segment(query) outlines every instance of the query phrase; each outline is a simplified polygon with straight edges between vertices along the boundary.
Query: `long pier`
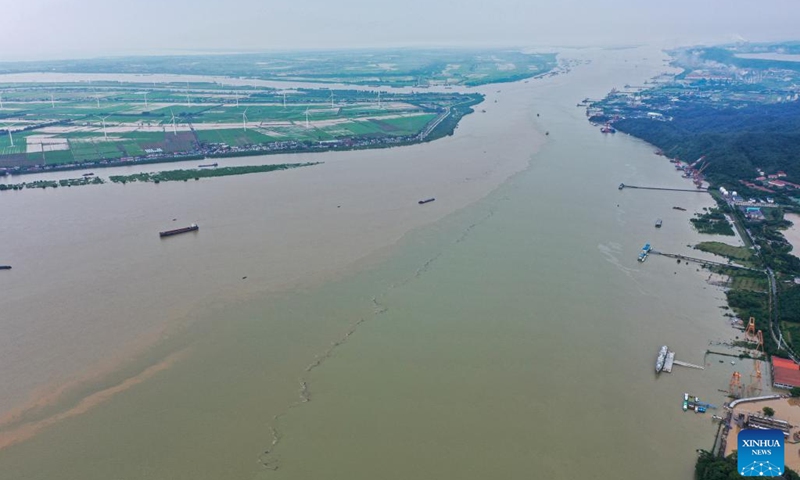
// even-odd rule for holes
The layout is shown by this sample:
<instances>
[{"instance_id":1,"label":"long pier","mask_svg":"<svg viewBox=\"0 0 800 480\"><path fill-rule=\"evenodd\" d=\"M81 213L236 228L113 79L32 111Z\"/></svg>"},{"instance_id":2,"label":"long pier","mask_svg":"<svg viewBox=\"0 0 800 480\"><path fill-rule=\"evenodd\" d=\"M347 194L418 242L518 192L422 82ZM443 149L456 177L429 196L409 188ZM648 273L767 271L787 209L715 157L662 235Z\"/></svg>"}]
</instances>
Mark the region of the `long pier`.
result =
<instances>
[{"instance_id":1,"label":"long pier","mask_svg":"<svg viewBox=\"0 0 800 480\"><path fill-rule=\"evenodd\" d=\"M696 369L704 370L704 367L686 362L681 361L677 360L673 360L673 364Z\"/></svg>"},{"instance_id":2,"label":"long pier","mask_svg":"<svg viewBox=\"0 0 800 480\"><path fill-rule=\"evenodd\" d=\"M622 190L626 188L641 189L650 190L669 191L684 192L703 193L707 193L708 191L706 188L692 189L670 188L666 187L656 187L642 186L628 185L621 182L619 190Z\"/></svg>"}]
</instances>

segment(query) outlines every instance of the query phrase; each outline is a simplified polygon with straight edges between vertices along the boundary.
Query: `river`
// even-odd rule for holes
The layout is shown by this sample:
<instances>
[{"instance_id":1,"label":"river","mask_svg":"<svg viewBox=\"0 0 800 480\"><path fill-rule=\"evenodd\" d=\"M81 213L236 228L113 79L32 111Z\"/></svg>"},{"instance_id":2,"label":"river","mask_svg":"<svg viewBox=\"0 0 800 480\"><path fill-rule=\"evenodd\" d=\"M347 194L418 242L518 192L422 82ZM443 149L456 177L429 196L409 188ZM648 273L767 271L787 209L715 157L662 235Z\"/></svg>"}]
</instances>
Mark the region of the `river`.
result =
<instances>
[{"instance_id":1,"label":"river","mask_svg":"<svg viewBox=\"0 0 800 480\"><path fill-rule=\"evenodd\" d=\"M705 371L676 368L673 374L654 375L653 365L659 346L667 343L680 360L703 365L708 342L731 336L721 308L725 298L696 267L655 256L640 264L635 258L645 241L661 251L701 256L688 246L706 238L690 229L689 216L713 203L706 194L617 189L618 183L682 187L690 184L647 144L622 134L604 136L587 122L576 101L648 79L664 70L661 53L643 48L611 51L579 50L568 55L590 61L562 76L481 88L488 98L448 139L400 149L269 157L271 161L325 161L323 165L282 172L157 185L106 185L44 191L6 192L0 199L7 213L0 239L16 265L0 278L2 320L0 397L5 415L0 431L0 477L36 479L269 479L548 478L691 479L696 449L712 447L714 428L709 417L680 412L683 391L720 404L731 368L707 362ZM200 232L160 242L154 233L175 219L178 225L198 221ZM415 200L430 196L437 201L420 207Z\"/></svg>"}]
</instances>

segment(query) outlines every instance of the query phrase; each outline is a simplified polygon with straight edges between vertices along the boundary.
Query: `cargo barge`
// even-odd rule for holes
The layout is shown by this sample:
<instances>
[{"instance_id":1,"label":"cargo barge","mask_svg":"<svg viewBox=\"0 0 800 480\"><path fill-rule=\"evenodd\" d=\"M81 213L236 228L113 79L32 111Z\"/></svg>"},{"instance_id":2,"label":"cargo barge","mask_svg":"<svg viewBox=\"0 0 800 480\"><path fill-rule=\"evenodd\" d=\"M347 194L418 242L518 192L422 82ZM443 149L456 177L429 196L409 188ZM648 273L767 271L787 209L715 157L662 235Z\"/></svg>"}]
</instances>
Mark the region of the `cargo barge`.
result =
<instances>
[{"instance_id":1,"label":"cargo barge","mask_svg":"<svg viewBox=\"0 0 800 480\"><path fill-rule=\"evenodd\" d=\"M159 237L166 237L195 231L199 230L199 226L196 224L191 224L190 226L177 229L159 232Z\"/></svg>"},{"instance_id":2,"label":"cargo barge","mask_svg":"<svg viewBox=\"0 0 800 480\"><path fill-rule=\"evenodd\" d=\"M0 265L0 270L10 270L12 267L9 265Z\"/></svg>"},{"instance_id":3,"label":"cargo barge","mask_svg":"<svg viewBox=\"0 0 800 480\"><path fill-rule=\"evenodd\" d=\"M418 204L421 205L429 203L435 201L435 198L430 198L426 199L418 201Z\"/></svg>"},{"instance_id":4,"label":"cargo barge","mask_svg":"<svg viewBox=\"0 0 800 480\"><path fill-rule=\"evenodd\" d=\"M213 168L218 166L218 163L214 163L212 164L207 164L199 165L198 168Z\"/></svg>"}]
</instances>

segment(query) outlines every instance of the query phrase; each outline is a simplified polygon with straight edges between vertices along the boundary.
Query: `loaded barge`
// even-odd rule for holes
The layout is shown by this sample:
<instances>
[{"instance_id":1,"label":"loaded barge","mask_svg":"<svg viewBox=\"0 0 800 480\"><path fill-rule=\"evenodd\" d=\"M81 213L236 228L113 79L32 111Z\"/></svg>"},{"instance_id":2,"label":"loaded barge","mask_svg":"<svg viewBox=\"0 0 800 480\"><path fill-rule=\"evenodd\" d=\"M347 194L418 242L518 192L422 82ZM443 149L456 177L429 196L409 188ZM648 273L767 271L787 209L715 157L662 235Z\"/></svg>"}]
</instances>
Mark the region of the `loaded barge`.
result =
<instances>
[{"instance_id":1,"label":"loaded barge","mask_svg":"<svg viewBox=\"0 0 800 480\"><path fill-rule=\"evenodd\" d=\"M159 232L159 237L166 237L195 231L199 230L199 226L196 224L191 224L190 226L177 229Z\"/></svg>"},{"instance_id":2,"label":"loaded barge","mask_svg":"<svg viewBox=\"0 0 800 480\"><path fill-rule=\"evenodd\" d=\"M12 267L9 265L0 265L0 270L10 270Z\"/></svg>"}]
</instances>

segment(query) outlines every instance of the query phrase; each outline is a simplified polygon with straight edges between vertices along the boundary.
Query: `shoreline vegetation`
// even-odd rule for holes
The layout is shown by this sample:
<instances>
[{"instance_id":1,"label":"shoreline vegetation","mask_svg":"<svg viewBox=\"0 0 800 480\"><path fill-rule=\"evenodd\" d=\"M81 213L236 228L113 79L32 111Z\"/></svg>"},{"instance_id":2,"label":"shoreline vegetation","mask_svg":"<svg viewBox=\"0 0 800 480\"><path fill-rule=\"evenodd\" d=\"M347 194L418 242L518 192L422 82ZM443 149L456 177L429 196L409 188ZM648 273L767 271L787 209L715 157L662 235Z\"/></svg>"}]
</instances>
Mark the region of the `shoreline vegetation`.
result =
<instances>
[{"instance_id":1,"label":"shoreline vegetation","mask_svg":"<svg viewBox=\"0 0 800 480\"><path fill-rule=\"evenodd\" d=\"M149 182L156 183L174 181L186 181L194 179L240 175L255 173L269 172L318 165L323 162L311 162L307 163L285 164L276 164L249 166L226 167L210 169L183 169L157 172L130 174L132 175L116 175L108 177L112 183L119 183L123 184L137 182Z\"/></svg>"},{"instance_id":2,"label":"shoreline vegetation","mask_svg":"<svg viewBox=\"0 0 800 480\"><path fill-rule=\"evenodd\" d=\"M251 166L237 166L208 169L182 169L153 172L140 173L128 175L113 175L108 178L113 183L123 184L137 182L151 182L157 184L161 182L197 180L204 178L231 176L278 171L317 165L323 162L308 162L306 163L257 165ZM0 184L0 191L18 190L36 188L40 189L91 185L101 185L107 182L101 178L96 176L70 179L54 180L40 180L32 182L25 182L14 184Z\"/></svg>"}]
</instances>

